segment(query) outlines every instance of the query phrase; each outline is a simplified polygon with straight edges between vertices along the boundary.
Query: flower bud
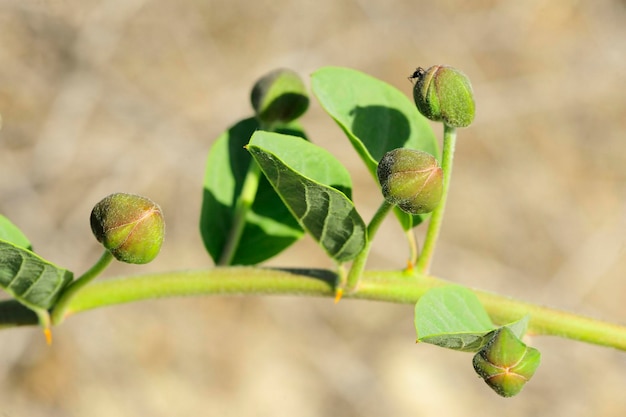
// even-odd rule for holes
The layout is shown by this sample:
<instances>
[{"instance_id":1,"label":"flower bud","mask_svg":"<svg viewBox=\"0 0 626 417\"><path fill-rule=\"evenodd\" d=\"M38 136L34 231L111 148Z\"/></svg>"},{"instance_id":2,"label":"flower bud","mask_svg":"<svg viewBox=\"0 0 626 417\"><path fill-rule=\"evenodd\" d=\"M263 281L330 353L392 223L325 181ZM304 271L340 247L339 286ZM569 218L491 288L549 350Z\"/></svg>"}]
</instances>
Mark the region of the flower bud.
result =
<instances>
[{"instance_id":1,"label":"flower bud","mask_svg":"<svg viewBox=\"0 0 626 417\"><path fill-rule=\"evenodd\" d=\"M254 86L251 93L251 102L256 114L257 118L263 123L271 125L278 123L286 123L296 119L304 113L307 109L309 104L309 100L305 85L297 73L288 69L278 69L269 73L257 81Z\"/></svg>"},{"instance_id":2,"label":"flower bud","mask_svg":"<svg viewBox=\"0 0 626 417\"><path fill-rule=\"evenodd\" d=\"M442 170L434 157L426 152L403 148L399 148L386 153L378 164L377 173L384 197L390 203L396 205L404 211L413 214L419 214L431 212L437 207L442 195Z\"/></svg>"},{"instance_id":3,"label":"flower bud","mask_svg":"<svg viewBox=\"0 0 626 417\"><path fill-rule=\"evenodd\" d=\"M470 125L474 118L475 112L475 105L472 88L469 80L466 75L454 68L447 66L438 65L430 67L427 71L418 67L410 78L416 80L413 91L414 100L419 111L427 118L434 121L442 121L452 127L465 127Z\"/></svg>"},{"instance_id":4,"label":"flower bud","mask_svg":"<svg viewBox=\"0 0 626 417\"><path fill-rule=\"evenodd\" d=\"M97 239L117 260L128 263L141 264L147 263L153 260L159 252L164 238L164 220L160 207L148 198L132 194L116 193L108 196L95 205L91 213L90 221L92 231Z\"/></svg>"},{"instance_id":5,"label":"flower bud","mask_svg":"<svg viewBox=\"0 0 626 417\"><path fill-rule=\"evenodd\" d=\"M474 368L481 378L498 394L504 397L510 397L518 394L533 375L540 363L540 352L536 349L526 345L507 327L502 327L496 331L493 337L484 348L475 355L473 361Z\"/></svg>"}]
</instances>

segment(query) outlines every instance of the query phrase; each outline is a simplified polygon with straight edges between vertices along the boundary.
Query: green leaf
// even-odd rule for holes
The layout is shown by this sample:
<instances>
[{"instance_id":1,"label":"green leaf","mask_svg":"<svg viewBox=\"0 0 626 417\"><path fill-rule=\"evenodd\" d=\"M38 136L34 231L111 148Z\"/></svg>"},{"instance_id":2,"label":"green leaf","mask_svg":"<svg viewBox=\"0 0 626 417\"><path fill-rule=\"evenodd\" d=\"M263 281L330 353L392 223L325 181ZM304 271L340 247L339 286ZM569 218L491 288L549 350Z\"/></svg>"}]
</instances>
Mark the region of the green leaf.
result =
<instances>
[{"instance_id":1,"label":"green leaf","mask_svg":"<svg viewBox=\"0 0 626 417\"><path fill-rule=\"evenodd\" d=\"M353 259L365 247L366 237L366 227L350 199L352 185L349 174L340 162L327 151L300 138L268 132L258 131L253 135L247 148L279 195L303 228L308 231L329 255L340 263Z\"/></svg>"},{"instance_id":2,"label":"green leaf","mask_svg":"<svg viewBox=\"0 0 626 417\"><path fill-rule=\"evenodd\" d=\"M446 348L463 351L477 351L490 340L490 332L496 329L484 308L474 293L468 289L460 286L444 286L429 290L418 301L415 308L415 325L418 337L416 341L434 344Z\"/></svg>"},{"instance_id":3,"label":"green leaf","mask_svg":"<svg viewBox=\"0 0 626 417\"><path fill-rule=\"evenodd\" d=\"M439 158L437 141L428 121L418 111L414 103L403 93L389 84L358 71L352 69L337 67L323 67L312 74L312 89L322 106L344 131L355 149L368 168L373 177L376 178L376 168L378 162L386 152L403 147L425 151ZM411 221L409 215L399 210L394 210L405 230L417 225L425 219L427 215L415 215Z\"/></svg>"},{"instance_id":4,"label":"green leaf","mask_svg":"<svg viewBox=\"0 0 626 417\"><path fill-rule=\"evenodd\" d=\"M524 315L521 319L503 326L509 328L517 338L522 339L526 333L530 319L530 315Z\"/></svg>"},{"instance_id":5,"label":"green leaf","mask_svg":"<svg viewBox=\"0 0 626 417\"><path fill-rule=\"evenodd\" d=\"M237 123L215 141L208 156L205 170L203 199L200 223L201 236L208 252L216 263L220 258L233 224L235 205L241 193L245 177L252 160L249 153L244 148L254 131L260 127L255 118L248 118ZM303 231L267 180L262 177L253 203L245 218L245 222L241 238L234 254L231 264L248 265L260 263L274 256L287 248L303 235ZM297 124L292 124L282 130L297 136L305 136L302 130Z\"/></svg>"},{"instance_id":6,"label":"green leaf","mask_svg":"<svg viewBox=\"0 0 626 417\"><path fill-rule=\"evenodd\" d=\"M7 241L25 249L32 250L32 246L28 238L23 234L19 228L12 223L9 219L2 215L0 215L0 240Z\"/></svg>"},{"instance_id":7,"label":"green leaf","mask_svg":"<svg viewBox=\"0 0 626 417\"><path fill-rule=\"evenodd\" d=\"M53 306L64 287L73 279L73 273L48 262L32 252L7 241L0 240L0 286L22 304L34 311L41 317L47 314L46 310Z\"/></svg>"}]
</instances>

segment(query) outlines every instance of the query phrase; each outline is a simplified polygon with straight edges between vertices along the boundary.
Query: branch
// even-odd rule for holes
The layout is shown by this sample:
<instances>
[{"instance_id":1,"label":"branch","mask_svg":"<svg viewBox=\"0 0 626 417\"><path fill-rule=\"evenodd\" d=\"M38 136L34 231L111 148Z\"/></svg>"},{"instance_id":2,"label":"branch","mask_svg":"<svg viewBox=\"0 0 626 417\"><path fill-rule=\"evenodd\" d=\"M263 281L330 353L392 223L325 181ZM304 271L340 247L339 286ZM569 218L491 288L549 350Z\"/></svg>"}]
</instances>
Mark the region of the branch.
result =
<instances>
[{"instance_id":1,"label":"branch","mask_svg":"<svg viewBox=\"0 0 626 417\"><path fill-rule=\"evenodd\" d=\"M107 306L149 299L178 296L207 295L290 295L335 297L336 274L328 270L310 269L268 269L249 267L229 267L204 270L170 272L112 279L91 284L75 295L68 306L67 315ZM552 335L614 348L626 351L626 327L481 291L474 290L495 323L501 325L515 321L526 315L530 316L528 332L535 335ZM399 271L365 271L356 290L345 294L346 298L413 304L428 290L434 287L451 284L446 281L435 277ZM24 325L37 325L37 316L14 300L0 302L0 328Z\"/></svg>"}]
</instances>

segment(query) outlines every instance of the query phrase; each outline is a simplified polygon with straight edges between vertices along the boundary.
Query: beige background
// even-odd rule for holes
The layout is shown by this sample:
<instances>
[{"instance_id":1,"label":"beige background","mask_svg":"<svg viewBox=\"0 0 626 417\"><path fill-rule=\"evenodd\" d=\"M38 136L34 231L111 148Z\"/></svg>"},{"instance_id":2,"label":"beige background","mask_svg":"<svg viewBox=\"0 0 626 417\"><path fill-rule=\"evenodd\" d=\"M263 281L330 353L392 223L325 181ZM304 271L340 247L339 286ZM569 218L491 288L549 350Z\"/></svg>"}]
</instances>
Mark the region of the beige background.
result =
<instances>
[{"instance_id":1,"label":"beige background","mask_svg":"<svg viewBox=\"0 0 626 417\"><path fill-rule=\"evenodd\" d=\"M161 204L167 217L168 236L159 259L145 267L114 265L105 276L212 266L197 232L205 156L214 138L235 121L251 114L248 92L256 78L277 67L291 67L306 76L323 65L349 66L385 80L410 95L411 85L406 78L416 67L444 63L462 69L473 81L477 102L476 123L460 132L448 211L433 273L464 283L626 324L626 24L625 1L453 1L362 0L332 1L1 0L0 13L0 210L26 232L41 255L80 273L98 258L100 250L89 230L88 215L94 203L113 191L146 194ZM474 376L470 355L414 344L412 307L362 302L284 297L157 300L100 310L73 317L54 331L55 343L48 348L37 328L0 331L0 417L39 416L414 416L418 415L623 416L626 412L626 353L553 338L535 338L532 343L543 351L543 363L534 379L516 399L501 400ZM314 101L303 121L312 139L345 160L355 178L355 199L361 213L369 220L381 198L341 132ZM407 258L401 235L393 222L387 222L376 242L370 268L401 268ZM330 266L319 249L307 238L269 264L289 266Z\"/></svg>"}]
</instances>

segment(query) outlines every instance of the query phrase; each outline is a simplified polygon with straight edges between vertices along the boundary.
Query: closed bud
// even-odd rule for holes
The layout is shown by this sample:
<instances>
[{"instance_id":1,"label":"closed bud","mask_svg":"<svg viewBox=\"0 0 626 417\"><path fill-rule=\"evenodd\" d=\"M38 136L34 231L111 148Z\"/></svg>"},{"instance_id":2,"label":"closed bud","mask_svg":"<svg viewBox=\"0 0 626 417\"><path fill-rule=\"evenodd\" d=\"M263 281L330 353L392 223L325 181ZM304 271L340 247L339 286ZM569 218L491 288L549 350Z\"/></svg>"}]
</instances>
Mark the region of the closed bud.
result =
<instances>
[{"instance_id":1,"label":"closed bud","mask_svg":"<svg viewBox=\"0 0 626 417\"><path fill-rule=\"evenodd\" d=\"M475 105L472 88L469 80L466 75L454 68L447 66L437 65L425 70L418 67L410 78L415 80L413 95L418 110L427 118L434 121L441 121L452 127L466 127L472 123L475 113Z\"/></svg>"},{"instance_id":2,"label":"closed bud","mask_svg":"<svg viewBox=\"0 0 626 417\"><path fill-rule=\"evenodd\" d=\"M299 75L293 71L288 69L278 69L269 73L257 81L254 86L251 93L251 103L260 122L267 125L271 125L289 122L296 119L304 113L307 109L309 104L309 100L305 85Z\"/></svg>"},{"instance_id":3,"label":"closed bud","mask_svg":"<svg viewBox=\"0 0 626 417\"><path fill-rule=\"evenodd\" d=\"M473 361L474 368L480 377L498 394L504 397L510 397L519 393L527 382L531 379L540 363L540 352L536 349L526 345L507 327L502 327L496 331L493 337L484 348L475 355Z\"/></svg>"},{"instance_id":4,"label":"closed bud","mask_svg":"<svg viewBox=\"0 0 626 417\"><path fill-rule=\"evenodd\" d=\"M377 173L384 197L390 203L396 205L404 211L413 214L421 214L433 211L438 205L442 195L442 170L434 157L426 152L403 148L399 148L386 153L378 164Z\"/></svg>"},{"instance_id":5,"label":"closed bud","mask_svg":"<svg viewBox=\"0 0 626 417\"><path fill-rule=\"evenodd\" d=\"M164 220L160 207L148 198L132 194L116 193L108 196L95 205L91 213L90 220L92 231L99 242L119 261L135 264L144 264L153 260L159 253L164 237Z\"/></svg>"}]
</instances>

